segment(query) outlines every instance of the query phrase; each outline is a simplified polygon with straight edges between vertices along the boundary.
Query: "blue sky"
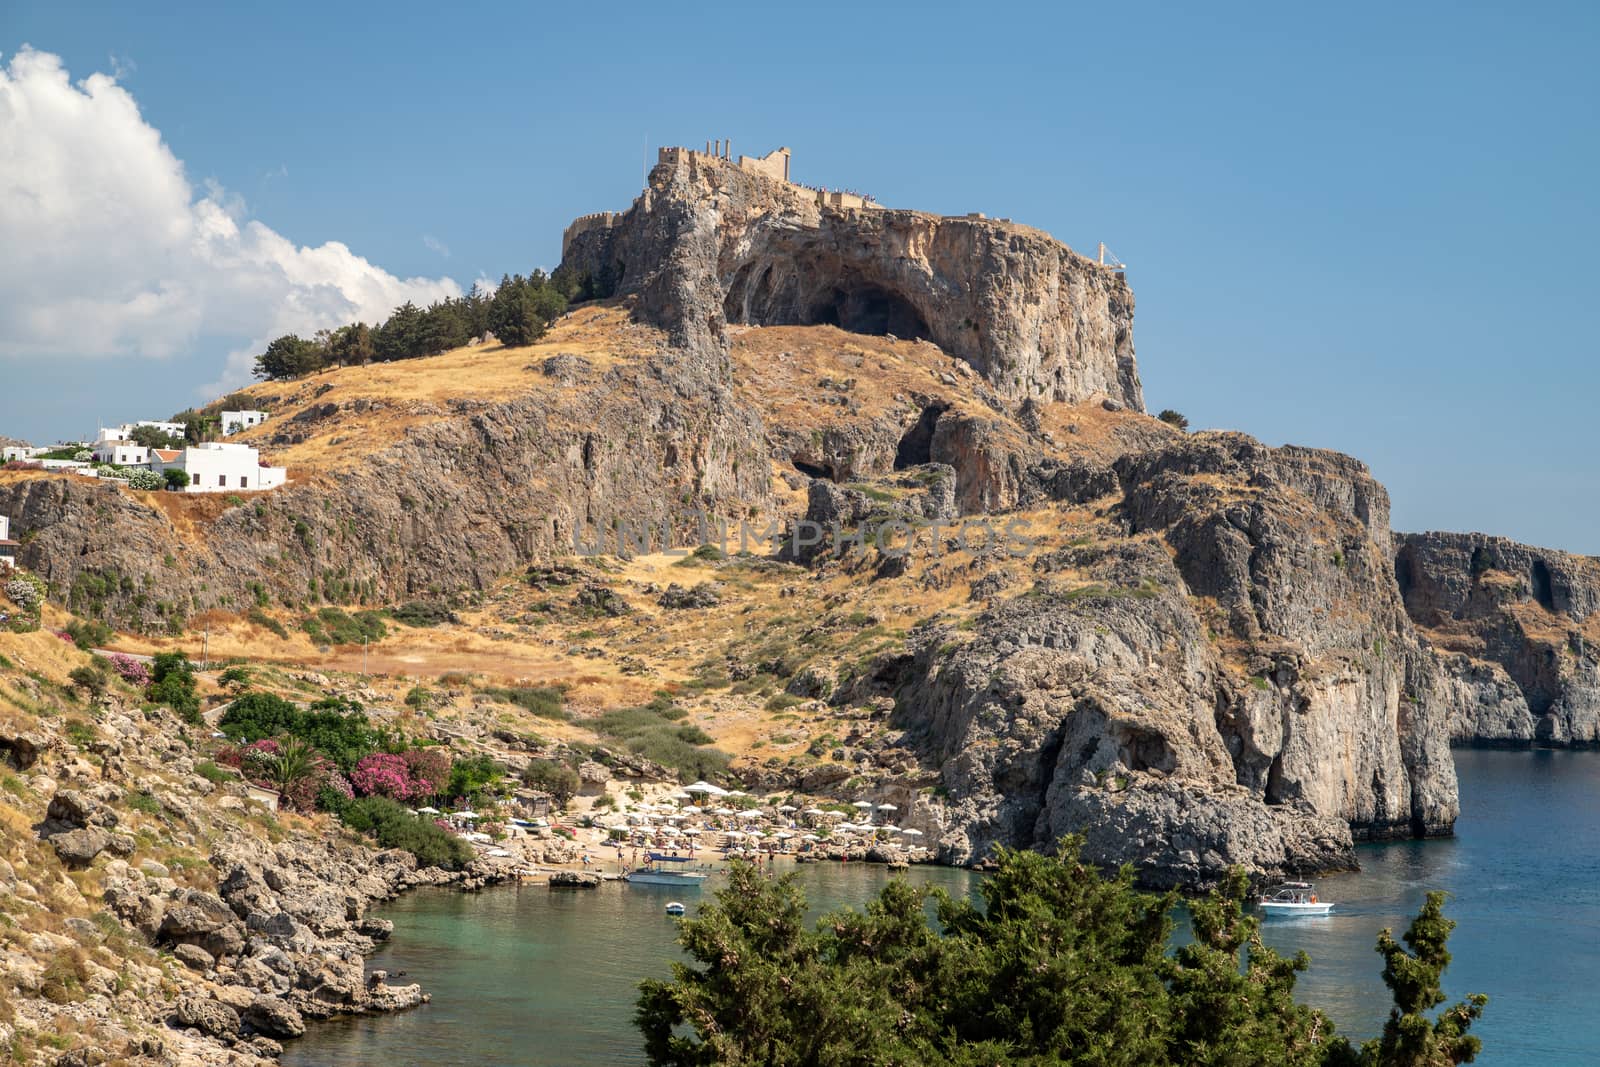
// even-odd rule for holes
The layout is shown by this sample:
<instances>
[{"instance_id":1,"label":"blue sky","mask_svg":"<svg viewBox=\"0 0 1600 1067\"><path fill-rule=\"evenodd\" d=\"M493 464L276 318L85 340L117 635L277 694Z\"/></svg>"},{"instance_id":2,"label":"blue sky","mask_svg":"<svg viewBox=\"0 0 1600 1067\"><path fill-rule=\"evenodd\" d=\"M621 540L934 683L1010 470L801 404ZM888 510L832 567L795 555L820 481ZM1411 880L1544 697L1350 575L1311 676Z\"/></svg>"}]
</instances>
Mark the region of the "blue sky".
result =
<instances>
[{"instance_id":1,"label":"blue sky","mask_svg":"<svg viewBox=\"0 0 1600 1067\"><path fill-rule=\"evenodd\" d=\"M192 403L260 333L359 288L369 302L556 263L562 226L576 214L624 207L641 186L646 147L731 136L736 154L790 145L796 180L868 190L886 204L953 213L980 210L1029 222L1086 251L1103 239L1127 262L1138 303L1136 342L1150 409L1179 408L1199 427L1239 428L1266 440L1337 448L1366 460L1392 493L1396 529L1475 529L1600 554L1597 342L1590 322L1600 230L1593 187L1600 148L1600 7L1583 4L1482 4L1204 5L594 5L171 5L155 16L126 3L10 3L0 15L0 70L24 44L58 57L72 81L112 73L202 197L243 228L254 219L296 249L340 242L364 262L295 259L311 281L286 292L247 267L287 255L260 229L208 257L171 299L207 303L186 331L144 321L88 338L92 314L37 318L35 334L0 358L0 432L51 440L106 420L166 414ZM52 233L54 222L25 230L16 247L88 248L90 277L146 270L135 231L116 254L94 255L106 236ZM97 204L126 197L131 176L111 166ZM110 134L57 147L69 162ZM48 263L21 280L47 285Z\"/></svg>"}]
</instances>

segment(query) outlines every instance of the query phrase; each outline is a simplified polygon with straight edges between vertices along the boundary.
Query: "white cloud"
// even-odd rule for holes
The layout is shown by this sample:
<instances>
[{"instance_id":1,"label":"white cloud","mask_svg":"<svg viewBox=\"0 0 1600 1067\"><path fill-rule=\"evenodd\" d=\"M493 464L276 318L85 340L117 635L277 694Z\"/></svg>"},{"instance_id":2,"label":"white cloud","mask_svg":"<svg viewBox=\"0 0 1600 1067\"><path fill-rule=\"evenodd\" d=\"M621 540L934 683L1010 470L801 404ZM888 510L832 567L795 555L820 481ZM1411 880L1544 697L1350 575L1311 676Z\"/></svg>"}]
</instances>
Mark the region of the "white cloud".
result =
<instances>
[{"instance_id":1,"label":"white cloud","mask_svg":"<svg viewBox=\"0 0 1600 1067\"><path fill-rule=\"evenodd\" d=\"M132 96L110 76L99 72L73 85L58 56L24 47L0 72L0 358L63 358L124 356L161 358L192 350L200 337L235 339L217 380L201 391L215 393L248 380L252 356L269 338L288 332L306 333L354 320L378 321L407 299L423 305L461 292L451 278L397 278L333 240L316 247L298 246L245 214L245 202L209 181L198 193L156 130L144 121Z\"/></svg>"},{"instance_id":2,"label":"white cloud","mask_svg":"<svg viewBox=\"0 0 1600 1067\"><path fill-rule=\"evenodd\" d=\"M440 241L431 235L423 235L422 242L425 247L445 258L449 258L451 254L450 249Z\"/></svg>"}]
</instances>

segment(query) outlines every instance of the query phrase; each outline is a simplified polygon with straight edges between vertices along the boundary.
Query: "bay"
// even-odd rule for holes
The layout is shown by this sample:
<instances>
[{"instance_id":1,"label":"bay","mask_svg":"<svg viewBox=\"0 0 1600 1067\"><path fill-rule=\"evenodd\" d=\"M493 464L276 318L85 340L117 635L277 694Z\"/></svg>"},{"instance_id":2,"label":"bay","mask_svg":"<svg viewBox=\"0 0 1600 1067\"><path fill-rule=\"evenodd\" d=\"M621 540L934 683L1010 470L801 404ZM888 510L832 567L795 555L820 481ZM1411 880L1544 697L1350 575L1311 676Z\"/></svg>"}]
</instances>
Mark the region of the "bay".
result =
<instances>
[{"instance_id":1,"label":"bay","mask_svg":"<svg viewBox=\"0 0 1600 1067\"><path fill-rule=\"evenodd\" d=\"M1600 1042L1600 1016L1591 1005L1600 981L1600 755L1591 752L1462 750L1455 753L1464 809L1454 839L1361 846L1361 872L1321 879L1318 893L1339 905L1328 919L1268 920L1264 937L1279 951L1306 950L1313 963L1298 985L1299 998L1331 1013L1341 1032L1362 1038L1378 1033L1390 1004L1374 944L1382 927L1401 931L1432 888L1452 893L1446 912L1460 923L1449 945L1455 957L1445 983L1450 996L1485 991L1491 1002L1477 1030L1486 1042L1480 1064L1588 1064ZM710 896L674 888L609 885L590 892L562 892L534 886L496 889L473 895L435 889L410 893L382 911L397 924L393 943L370 962L391 971L391 981L421 981L434 1002L409 1013L316 1023L306 1037L287 1044L285 1067L352 1067L371 1063L449 1065L586 1065L643 1063L631 1015L639 979L666 976L677 953L667 900ZM795 867L815 912L866 902L890 876L884 868L860 864L817 864ZM976 876L957 869L915 868L909 877L970 893Z\"/></svg>"}]
</instances>

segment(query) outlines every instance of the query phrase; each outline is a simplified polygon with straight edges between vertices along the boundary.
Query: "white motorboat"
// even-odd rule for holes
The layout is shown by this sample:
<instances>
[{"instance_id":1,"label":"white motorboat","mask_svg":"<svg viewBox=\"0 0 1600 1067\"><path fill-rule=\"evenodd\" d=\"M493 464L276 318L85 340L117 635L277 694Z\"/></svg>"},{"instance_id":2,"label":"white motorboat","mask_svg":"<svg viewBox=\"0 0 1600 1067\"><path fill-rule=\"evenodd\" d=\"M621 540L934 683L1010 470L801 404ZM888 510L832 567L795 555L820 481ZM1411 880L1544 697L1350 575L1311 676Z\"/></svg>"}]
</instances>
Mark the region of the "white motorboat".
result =
<instances>
[{"instance_id":1,"label":"white motorboat","mask_svg":"<svg viewBox=\"0 0 1600 1067\"><path fill-rule=\"evenodd\" d=\"M1258 904L1266 916L1326 915L1335 907L1334 902L1320 901L1313 885L1305 882L1284 882L1258 897Z\"/></svg>"},{"instance_id":2,"label":"white motorboat","mask_svg":"<svg viewBox=\"0 0 1600 1067\"><path fill-rule=\"evenodd\" d=\"M674 901L666 904L665 909L666 914L673 916L683 916L687 910L683 903Z\"/></svg>"},{"instance_id":3,"label":"white motorboat","mask_svg":"<svg viewBox=\"0 0 1600 1067\"><path fill-rule=\"evenodd\" d=\"M647 855L645 864L625 874L624 878L630 883L653 885L669 885L687 887L698 887L708 876L705 871L676 868L675 864L685 864L693 862L689 857L666 856L652 853Z\"/></svg>"}]
</instances>

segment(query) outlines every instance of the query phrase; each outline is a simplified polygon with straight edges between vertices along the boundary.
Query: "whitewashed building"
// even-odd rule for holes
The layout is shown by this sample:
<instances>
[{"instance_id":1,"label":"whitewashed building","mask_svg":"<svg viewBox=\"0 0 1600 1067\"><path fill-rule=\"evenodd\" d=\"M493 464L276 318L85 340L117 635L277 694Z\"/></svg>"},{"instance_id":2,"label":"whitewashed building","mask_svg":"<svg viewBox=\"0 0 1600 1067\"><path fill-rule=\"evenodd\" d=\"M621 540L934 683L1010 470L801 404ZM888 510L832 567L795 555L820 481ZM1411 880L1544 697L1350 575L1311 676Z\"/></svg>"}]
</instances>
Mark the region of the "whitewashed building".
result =
<instances>
[{"instance_id":1,"label":"whitewashed building","mask_svg":"<svg viewBox=\"0 0 1600 1067\"><path fill-rule=\"evenodd\" d=\"M141 427L152 427L174 438L183 439L185 432L184 423L147 420L136 421L109 428L103 427L99 429L95 443L104 440L130 440L135 429Z\"/></svg>"},{"instance_id":2,"label":"whitewashed building","mask_svg":"<svg viewBox=\"0 0 1600 1067\"><path fill-rule=\"evenodd\" d=\"M286 468L261 465L258 450L247 445L211 442L179 449L152 449L149 462L150 469L159 473L174 469L183 471L190 477L186 492L233 492L272 489L286 482Z\"/></svg>"},{"instance_id":3,"label":"whitewashed building","mask_svg":"<svg viewBox=\"0 0 1600 1067\"><path fill-rule=\"evenodd\" d=\"M144 466L148 464L150 456L150 449L129 440L97 440L91 450L95 461L120 466Z\"/></svg>"},{"instance_id":4,"label":"whitewashed building","mask_svg":"<svg viewBox=\"0 0 1600 1067\"><path fill-rule=\"evenodd\" d=\"M22 460L23 461L30 460L50 450L49 449L27 445L0 446L0 463Z\"/></svg>"},{"instance_id":5,"label":"whitewashed building","mask_svg":"<svg viewBox=\"0 0 1600 1067\"><path fill-rule=\"evenodd\" d=\"M9 517L0 514L0 571L8 570L15 566L15 555L20 543L10 539Z\"/></svg>"},{"instance_id":6,"label":"whitewashed building","mask_svg":"<svg viewBox=\"0 0 1600 1067\"><path fill-rule=\"evenodd\" d=\"M220 427L222 435L229 436L261 424L267 419L267 413L263 411L251 410L240 410L238 411L224 411L220 413Z\"/></svg>"}]
</instances>

